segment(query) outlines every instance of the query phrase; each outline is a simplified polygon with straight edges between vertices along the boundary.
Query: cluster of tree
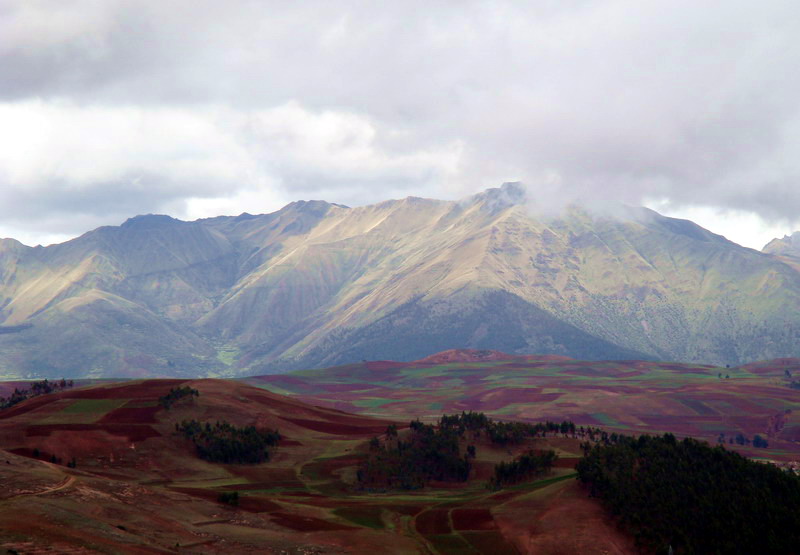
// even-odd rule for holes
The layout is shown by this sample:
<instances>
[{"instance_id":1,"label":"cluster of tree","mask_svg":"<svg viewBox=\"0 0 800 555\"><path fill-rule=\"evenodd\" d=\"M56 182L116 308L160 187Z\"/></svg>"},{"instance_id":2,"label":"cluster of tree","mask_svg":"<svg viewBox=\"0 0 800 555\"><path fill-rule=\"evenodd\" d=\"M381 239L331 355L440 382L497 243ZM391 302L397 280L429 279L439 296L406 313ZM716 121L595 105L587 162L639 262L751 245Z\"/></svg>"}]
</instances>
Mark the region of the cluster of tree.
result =
<instances>
[{"instance_id":1,"label":"cluster of tree","mask_svg":"<svg viewBox=\"0 0 800 555\"><path fill-rule=\"evenodd\" d=\"M51 454L48 460L54 464L62 464L64 460L60 457L58 457L54 454ZM75 457L72 457L66 464L67 467L72 468L76 468L77 464ZM38 448L34 448L32 453L34 458L41 458L42 454Z\"/></svg>"},{"instance_id":2,"label":"cluster of tree","mask_svg":"<svg viewBox=\"0 0 800 555\"><path fill-rule=\"evenodd\" d=\"M357 471L358 482L364 487L371 489L380 488L418 489L422 487L430 480L464 482L468 479L471 468L470 460L475 454L474 446L469 446L465 454L461 455L460 440L463 434L458 427L447 425L428 425L416 420L410 424L411 432L406 440L399 439L395 425L388 426L384 445L377 437L370 440L370 454Z\"/></svg>"},{"instance_id":3,"label":"cluster of tree","mask_svg":"<svg viewBox=\"0 0 800 555\"><path fill-rule=\"evenodd\" d=\"M731 444L746 445L750 445L752 442L752 446L758 448L767 448L769 445L768 440L756 434L751 441L748 437L741 433L737 433L736 435L727 437L727 443ZM726 442L726 437L724 433L720 433L716 441L721 444Z\"/></svg>"},{"instance_id":4,"label":"cluster of tree","mask_svg":"<svg viewBox=\"0 0 800 555\"><path fill-rule=\"evenodd\" d=\"M508 463L501 462L495 466L495 471L494 476L490 479L489 486L493 489L499 489L507 485L511 485L538 477L551 469L558 457L554 450L540 451L538 452L531 450Z\"/></svg>"},{"instance_id":5,"label":"cluster of tree","mask_svg":"<svg viewBox=\"0 0 800 555\"><path fill-rule=\"evenodd\" d=\"M800 381L796 380L793 380L788 384L790 388L795 389L800 389Z\"/></svg>"},{"instance_id":6,"label":"cluster of tree","mask_svg":"<svg viewBox=\"0 0 800 555\"><path fill-rule=\"evenodd\" d=\"M585 455L577 465L579 479L589 487L591 495L598 496L606 506L634 536L641 547L658 552L693 553L796 553L800 542L800 478L771 465L754 462L721 446L711 447L706 443L689 438L679 441L670 433L660 437L641 436L635 437L619 436L614 444L584 445Z\"/></svg>"},{"instance_id":7,"label":"cluster of tree","mask_svg":"<svg viewBox=\"0 0 800 555\"><path fill-rule=\"evenodd\" d=\"M74 386L73 380L66 380L62 378L60 381L50 381L46 379L41 381L32 382L27 389L22 389L16 388L10 397L0 397L0 410L11 407L27 399L37 396L65 390Z\"/></svg>"},{"instance_id":8,"label":"cluster of tree","mask_svg":"<svg viewBox=\"0 0 800 555\"><path fill-rule=\"evenodd\" d=\"M490 421L486 428L488 436L493 443L500 445L513 445L521 443L527 439L538 437L546 437L547 433L570 435L575 436L577 431L574 423L570 421L564 421L560 424L555 422L543 422L532 424L517 422L504 422Z\"/></svg>"},{"instance_id":9,"label":"cluster of tree","mask_svg":"<svg viewBox=\"0 0 800 555\"><path fill-rule=\"evenodd\" d=\"M443 415L439 422L439 426L457 430L461 436L467 431L473 432L476 437L484 430L492 442L499 445L512 445L521 443L527 439L537 437L544 437L549 433L558 433L575 436L578 431L574 423L570 421L564 421L560 423L547 421L533 424L518 422L508 422L494 421L483 413L470 411L452 415Z\"/></svg>"},{"instance_id":10,"label":"cluster of tree","mask_svg":"<svg viewBox=\"0 0 800 555\"><path fill-rule=\"evenodd\" d=\"M191 398L199 396L199 391L188 386L184 386L179 388L171 388L168 394L159 398L159 404L166 409L170 409L173 404L179 400L187 397Z\"/></svg>"},{"instance_id":11,"label":"cluster of tree","mask_svg":"<svg viewBox=\"0 0 800 555\"><path fill-rule=\"evenodd\" d=\"M769 446L768 441L767 439L761 437L760 435L756 434L753 438L752 443L754 447L759 448L766 448Z\"/></svg>"},{"instance_id":12,"label":"cluster of tree","mask_svg":"<svg viewBox=\"0 0 800 555\"><path fill-rule=\"evenodd\" d=\"M462 444L483 434L492 442L499 445L519 444L527 439L545 436L549 433L577 434L574 423L567 421L561 423L549 422L533 424L494 421L482 413L469 411L451 415L443 415L435 425L422 423L418 419L410 423L410 435L399 439L396 426L391 425L387 428L385 443L375 436L370 442L370 455L358 470L358 480L362 486L370 489L381 488L417 489L432 480L443 481L467 481L476 451L475 445L467 445L462 450ZM517 466L512 470L501 470L501 483L510 483L505 477L507 471L523 475L522 466ZM520 464L532 464L532 460Z\"/></svg>"},{"instance_id":13,"label":"cluster of tree","mask_svg":"<svg viewBox=\"0 0 800 555\"><path fill-rule=\"evenodd\" d=\"M239 495L237 491L231 492L223 492L219 494L218 499L219 503L228 504L234 506L238 506L239 502Z\"/></svg>"},{"instance_id":14,"label":"cluster of tree","mask_svg":"<svg viewBox=\"0 0 800 555\"><path fill-rule=\"evenodd\" d=\"M281 438L278 430L259 430L255 426L235 427L226 422L216 422L213 426L207 422L203 424L195 420L191 420L176 424L176 430L194 443L199 457L210 462L231 463L246 463L253 464L268 461L270 454L268 448L277 445Z\"/></svg>"}]
</instances>

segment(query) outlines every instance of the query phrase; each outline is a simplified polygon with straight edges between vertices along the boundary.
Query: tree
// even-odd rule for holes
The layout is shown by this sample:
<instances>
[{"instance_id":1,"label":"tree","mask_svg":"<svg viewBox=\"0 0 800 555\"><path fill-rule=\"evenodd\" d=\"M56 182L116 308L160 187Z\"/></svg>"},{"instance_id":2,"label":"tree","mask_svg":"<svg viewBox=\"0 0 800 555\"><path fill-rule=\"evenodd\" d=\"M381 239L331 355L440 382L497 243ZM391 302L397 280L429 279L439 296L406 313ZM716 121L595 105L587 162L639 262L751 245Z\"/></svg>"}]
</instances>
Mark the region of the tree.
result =
<instances>
[{"instance_id":1,"label":"tree","mask_svg":"<svg viewBox=\"0 0 800 555\"><path fill-rule=\"evenodd\" d=\"M752 461L721 446L712 447L705 443L689 438L678 441L674 438L645 436L633 437L624 436L614 445L594 445L576 467L580 481L587 485L590 495L599 497L620 524L634 536L645 552L667 552L670 545L679 553L796 553L800 540L800 479L772 465Z\"/></svg>"},{"instance_id":2,"label":"tree","mask_svg":"<svg viewBox=\"0 0 800 555\"><path fill-rule=\"evenodd\" d=\"M219 494L218 499L219 503L228 504L234 506L238 506L239 502L239 495L237 490L232 492L223 492Z\"/></svg>"},{"instance_id":3,"label":"tree","mask_svg":"<svg viewBox=\"0 0 800 555\"><path fill-rule=\"evenodd\" d=\"M195 444L196 450L199 457L210 462L235 463L247 463L251 464L260 463L268 460L270 456L269 447L276 446L281 438L280 433L276 430L262 430L249 425L241 428L233 426L226 422L217 422L213 428L208 422L203 425L195 420L181 422L178 431Z\"/></svg>"}]
</instances>

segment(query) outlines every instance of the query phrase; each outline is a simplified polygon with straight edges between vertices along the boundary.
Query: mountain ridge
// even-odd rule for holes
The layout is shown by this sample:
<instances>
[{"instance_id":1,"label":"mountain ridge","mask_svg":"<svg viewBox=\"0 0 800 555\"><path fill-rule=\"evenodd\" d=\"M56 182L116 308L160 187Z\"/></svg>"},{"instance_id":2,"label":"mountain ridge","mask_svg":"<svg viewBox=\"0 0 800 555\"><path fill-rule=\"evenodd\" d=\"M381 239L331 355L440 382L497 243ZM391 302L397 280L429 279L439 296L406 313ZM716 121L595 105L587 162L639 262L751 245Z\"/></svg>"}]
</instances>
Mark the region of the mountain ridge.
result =
<instances>
[{"instance_id":1,"label":"mountain ridge","mask_svg":"<svg viewBox=\"0 0 800 555\"><path fill-rule=\"evenodd\" d=\"M214 217L187 222L164 215L137 215L119 226L104 226L56 246L29 248L13 240L0 241L0 326L32 325L22 333L0 335L0 373L3 377L54 376L60 377L242 375L345 363L368 358L411 360L450 348L500 349L515 353L535 352L589 359L657 359L732 364L799 354L796 338L800 336L800 271L787 256L744 248L689 221L669 218L645 208L623 207L611 213L571 206L559 215L542 215L519 184L511 183L454 202L413 197L352 208L323 201L296 201L271 214Z\"/></svg>"}]
</instances>

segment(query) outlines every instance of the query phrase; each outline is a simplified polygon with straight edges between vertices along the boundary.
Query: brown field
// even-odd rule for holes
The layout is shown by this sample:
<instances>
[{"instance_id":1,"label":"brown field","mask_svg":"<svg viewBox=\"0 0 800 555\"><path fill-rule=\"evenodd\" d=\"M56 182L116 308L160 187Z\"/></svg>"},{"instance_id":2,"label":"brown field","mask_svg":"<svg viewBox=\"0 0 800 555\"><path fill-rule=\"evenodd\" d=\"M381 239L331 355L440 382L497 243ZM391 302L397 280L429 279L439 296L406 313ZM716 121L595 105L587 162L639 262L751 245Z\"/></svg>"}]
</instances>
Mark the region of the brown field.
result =
<instances>
[{"instance_id":1,"label":"brown field","mask_svg":"<svg viewBox=\"0 0 800 555\"><path fill-rule=\"evenodd\" d=\"M180 550L195 553L447 553L455 551L474 553L525 553L538 518L526 500L542 488L535 483L512 491L492 492L484 486L496 462L509 459L534 443L508 451L474 439L478 453L472 478L466 484L435 484L420 491L377 493L361 492L354 480L356 468L366 454L368 439L383 432L394 419L361 416L312 405L237 382L218 380L149 380L115 385L104 384L30 399L0 414L0 463L0 479L6 486L0 494L0 548L21 552L110 553L165 553ZM254 424L279 430L284 437L269 461L258 465L210 464L196 457L192 444L174 433L175 423L189 418L213 422L223 418L237 425ZM168 410L158 406L158 398L183 383L199 390L201 396L177 402ZM575 484L569 468L561 464L542 483L556 493ZM577 439L537 440L537 447L552 447L573 458L579 454ZM219 494L236 491L240 502L236 507L219 503ZM505 509L515 503L520 505L519 521L510 522ZM77 464L75 469L65 466L74 457ZM590 548L595 540L591 538L581 547ZM409 420L397 422L402 432ZM552 483L548 480L561 476L566 479ZM61 464L48 462L53 455Z\"/></svg>"},{"instance_id":2,"label":"brown field","mask_svg":"<svg viewBox=\"0 0 800 555\"><path fill-rule=\"evenodd\" d=\"M633 542L574 480L574 466L580 455L578 439L551 436L509 449L492 446L486 438L470 438L478 453L469 482L433 484L419 491L371 493L358 489L354 474L372 436L381 436L389 423L397 423L401 436L412 418L433 419L444 413L482 409L496 418L534 421L566 419L619 432L669 432L714 440L719 433L761 434L770 440L770 449L730 446L748 455L795 461L800 453L800 395L782 379L786 369L800 373L800 362L790 358L729 369L633 361L590 363L555 357L507 357L483 353L476 362L462 352L415 363L374 362L291 375L250 378L246 383L220 380L152 380L99 384L34 398L0 413L0 549L37 553L161 553L183 551L194 553L636 553ZM175 434L175 423L191 418L278 429L284 437L268 462L257 465L211 464L197 458L192 443ZM531 483L493 492L485 487L495 465L533 447L556 449L560 457L550 475ZM169 411L159 406L158 398L180 384L199 389L199 397L176 402ZM237 491L239 507L219 503L219 495ZM271 383L296 395L288 398L268 391ZM74 457L77 467L65 466ZM53 455L61 464L48 462Z\"/></svg>"},{"instance_id":3,"label":"brown field","mask_svg":"<svg viewBox=\"0 0 800 555\"><path fill-rule=\"evenodd\" d=\"M495 418L522 421L571 420L578 425L601 427L612 433L671 433L699 438L714 443L723 433L726 446L743 454L781 461L800 461L800 391L790 388L786 371L800 378L800 359L780 359L753 363L736 368L719 368L706 365L628 361L581 361L558 357L527 357L464 350L452 351L411 363L361 363L282 376L246 377L245 382L268 389L273 383L308 403L367 415L406 421L414 418L431 419L442 414L472 410L485 412ZM739 434L751 439L757 434L769 441L767 450L729 442Z\"/></svg>"}]
</instances>

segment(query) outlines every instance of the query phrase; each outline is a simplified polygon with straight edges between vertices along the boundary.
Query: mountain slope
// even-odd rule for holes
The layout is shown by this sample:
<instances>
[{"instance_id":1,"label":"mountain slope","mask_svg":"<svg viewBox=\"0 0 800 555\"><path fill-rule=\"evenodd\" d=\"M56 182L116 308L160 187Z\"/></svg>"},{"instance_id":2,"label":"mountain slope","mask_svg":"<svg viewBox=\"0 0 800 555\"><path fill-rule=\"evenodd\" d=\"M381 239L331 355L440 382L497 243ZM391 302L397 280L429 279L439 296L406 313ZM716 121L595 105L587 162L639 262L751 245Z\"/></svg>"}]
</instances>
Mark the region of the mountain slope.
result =
<instances>
[{"instance_id":1,"label":"mountain slope","mask_svg":"<svg viewBox=\"0 0 800 555\"><path fill-rule=\"evenodd\" d=\"M785 256L800 259L800 232L795 232L791 235L787 235L782 238L776 238L769 242L762 250L763 252L779 256Z\"/></svg>"},{"instance_id":2,"label":"mountain slope","mask_svg":"<svg viewBox=\"0 0 800 555\"><path fill-rule=\"evenodd\" d=\"M10 378L21 375L219 375L252 374L378 358L411 360L442 349L464 347L559 354L589 359L650 358L729 364L800 354L800 274L784 257L743 248L688 221L667 218L647 209L621 208L612 215L571 207L555 218L539 210L519 185L508 184L456 202L410 198L354 208L317 201L293 203L274 213L183 222L164 216L139 216L118 227L103 227L59 246L29 248L9 239L0 243L0 333L0 366L0 375Z\"/></svg>"}]
</instances>

